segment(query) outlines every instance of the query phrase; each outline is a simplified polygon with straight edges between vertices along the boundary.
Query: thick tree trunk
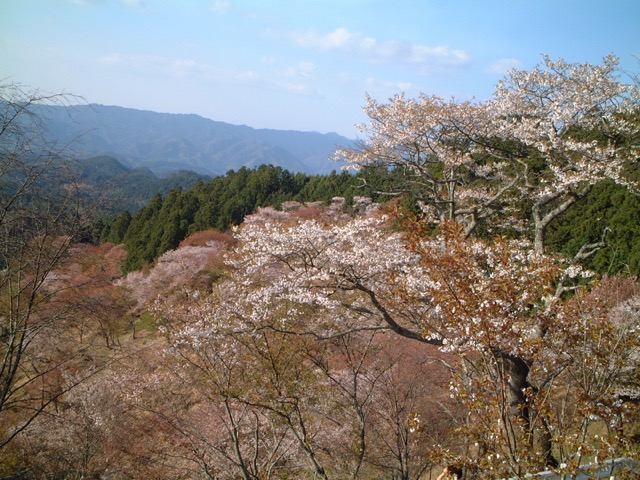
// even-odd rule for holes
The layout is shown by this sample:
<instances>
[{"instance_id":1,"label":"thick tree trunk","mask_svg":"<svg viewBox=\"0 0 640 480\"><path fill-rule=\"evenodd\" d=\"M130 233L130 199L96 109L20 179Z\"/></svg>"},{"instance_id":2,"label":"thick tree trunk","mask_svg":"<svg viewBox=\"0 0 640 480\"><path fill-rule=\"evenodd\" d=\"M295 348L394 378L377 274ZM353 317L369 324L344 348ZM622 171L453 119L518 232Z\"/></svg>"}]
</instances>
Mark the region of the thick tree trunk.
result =
<instances>
[{"instance_id":1,"label":"thick tree trunk","mask_svg":"<svg viewBox=\"0 0 640 480\"><path fill-rule=\"evenodd\" d=\"M507 356L505 359L505 372L507 375L507 383L508 387L510 412L511 416L515 418L519 417L528 425L530 420L529 413L529 407L526 393L530 387L527 377L530 369L528 363L521 358L513 356Z\"/></svg>"},{"instance_id":2,"label":"thick tree trunk","mask_svg":"<svg viewBox=\"0 0 640 480\"><path fill-rule=\"evenodd\" d=\"M546 420L535 411L535 403L532 403L530 395L535 395L536 388L531 385L528 380L531 365L525 359L512 355L505 355L503 359L506 378L506 384L508 388L509 412L512 423L523 429L523 438L528 438L528 448L540 451L545 461L545 465L554 467L559 464L552 454L552 436ZM507 435L516 435L507 431ZM514 442L519 441L514 438Z\"/></svg>"}]
</instances>

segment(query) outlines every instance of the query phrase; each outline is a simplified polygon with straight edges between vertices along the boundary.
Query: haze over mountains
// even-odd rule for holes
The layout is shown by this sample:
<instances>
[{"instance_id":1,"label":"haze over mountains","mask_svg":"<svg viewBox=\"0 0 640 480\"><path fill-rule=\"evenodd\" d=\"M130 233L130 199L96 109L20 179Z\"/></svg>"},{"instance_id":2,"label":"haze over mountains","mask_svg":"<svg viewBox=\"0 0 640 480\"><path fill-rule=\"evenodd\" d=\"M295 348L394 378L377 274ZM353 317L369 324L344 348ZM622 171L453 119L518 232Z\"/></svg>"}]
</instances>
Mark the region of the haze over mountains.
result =
<instances>
[{"instance_id":1,"label":"haze over mountains","mask_svg":"<svg viewBox=\"0 0 640 480\"><path fill-rule=\"evenodd\" d=\"M41 115L46 123L50 138L65 144L71 141L73 150L81 157L104 155L113 156L126 166L133 168L145 167L161 177L180 170L190 170L200 174L215 176L224 174L231 169L237 170L243 166L251 168L263 164L271 164L293 172L302 172L310 174L324 174L340 168L339 164L328 159L335 148L354 145L352 140L335 133L327 133L257 129L212 120L193 114L170 114L94 104L69 107L43 107Z\"/></svg>"}]
</instances>

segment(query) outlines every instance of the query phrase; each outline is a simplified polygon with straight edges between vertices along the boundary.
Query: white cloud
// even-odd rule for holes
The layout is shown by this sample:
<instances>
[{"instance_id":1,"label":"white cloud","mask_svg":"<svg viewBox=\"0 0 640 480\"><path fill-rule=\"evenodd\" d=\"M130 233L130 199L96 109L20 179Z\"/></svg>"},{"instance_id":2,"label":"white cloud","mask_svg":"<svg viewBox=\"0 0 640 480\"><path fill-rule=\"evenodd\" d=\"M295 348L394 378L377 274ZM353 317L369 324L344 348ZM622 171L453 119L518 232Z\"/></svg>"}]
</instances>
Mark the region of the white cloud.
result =
<instances>
[{"instance_id":1,"label":"white cloud","mask_svg":"<svg viewBox=\"0 0 640 480\"><path fill-rule=\"evenodd\" d=\"M364 37L361 43L361 47L365 50L372 50L376 48L377 42L375 38L371 37Z\"/></svg>"},{"instance_id":2,"label":"white cloud","mask_svg":"<svg viewBox=\"0 0 640 480\"><path fill-rule=\"evenodd\" d=\"M181 78L194 77L205 77L211 74L214 69L209 65L198 62L192 59L184 58L172 58L154 55L124 55L120 53L113 53L96 58L98 62L102 67L119 69L122 68L132 71L151 73L165 77Z\"/></svg>"},{"instance_id":3,"label":"white cloud","mask_svg":"<svg viewBox=\"0 0 640 480\"><path fill-rule=\"evenodd\" d=\"M118 3L126 7L135 9L145 11L147 10L147 6L144 0L118 0ZM99 5L105 3L105 0L67 0L71 3L84 6Z\"/></svg>"},{"instance_id":4,"label":"white cloud","mask_svg":"<svg viewBox=\"0 0 640 480\"><path fill-rule=\"evenodd\" d=\"M309 89L308 86L301 84L285 83L280 84L273 84L278 86L287 92L299 95L305 95L309 93Z\"/></svg>"},{"instance_id":5,"label":"white cloud","mask_svg":"<svg viewBox=\"0 0 640 480\"><path fill-rule=\"evenodd\" d=\"M502 58L504 59L499 59L491 63L485 68L485 72L492 75L503 75L507 74L510 70L515 69L519 69L523 68L523 63L517 59L507 58Z\"/></svg>"},{"instance_id":6,"label":"white cloud","mask_svg":"<svg viewBox=\"0 0 640 480\"><path fill-rule=\"evenodd\" d=\"M312 32L296 35L296 41L300 46L308 48L315 48L321 50L348 49L353 47L353 43L357 41L357 35L348 31L346 28L338 28L332 32L322 35Z\"/></svg>"},{"instance_id":7,"label":"white cloud","mask_svg":"<svg viewBox=\"0 0 640 480\"><path fill-rule=\"evenodd\" d=\"M397 93L410 91L413 87L412 83L399 81L383 81L370 77L366 79L365 84L366 91L370 94L375 95L389 96Z\"/></svg>"},{"instance_id":8,"label":"white cloud","mask_svg":"<svg viewBox=\"0 0 640 480\"><path fill-rule=\"evenodd\" d=\"M462 50L454 50L444 46L430 47L419 45L412 45L408 58L412 63L425 63L435 61L444 65L456 66L460 66L468 64L470 60L469 54Z\"/></svg>"},{"instance_id":9,"label":"white cloud","mask_svg":"<svg viewBox=\"0 0 640 480\"><path fill-rule=\"evenodd\" d=\"M316 65L312 62L301 62L295 66L291 66L284 71L284 76L289 77L295 77L312 78L314 74L316 69Z\"/></svg>"},{"instance_id":10,"label":"white cloud","mask_svg":"<svg viewBox=\"0 0 640 480\"><path fill-rule=\"evenodd\" d=\"M312 31L294 34L294 40L300 47L311 48L323 51L339 51L358 54L370 61L396 63L421 66L425 72L447 68L465 67L470 61L470 56L463 50L455 49L445 46L428 46L398 41L388 41L382 42L373 37L350 31L345 28L338 28L323 35Z\"/></svg>"},{"instance_id":11,"label":"white cloud","mask_svg":"<svg viewBox=\"0 0 640 480\"><path fill-rule=\"evenodd\" d=\"M280 81L251 69L247 70L224 68L186 58L176 58L152 55L125 55L118 53L113 53L95 59L102 67L129 73L139 73L145 78L151 74L160 82L164 79L191 79L195 85L207 85L211 83L216 83L236 86L241 85L298 95L319 97L323 95L305 82L313 77L316 67L313 62L302 62L287 69L283 74L289 81Z\"/></svg>"},{"instance_id":12,"label":"white cloud","mask_svg":"<svg viewBox=\"0 0 640 480\"><path fill-rule=\"evenodd\" d=\"M121 0L121 3L128 7L137 8L142 10L146 10L146 6L143 0Z\"/></svg>"},{"instance_id":13,"label":"white cloud","mask_svg":"<svg viewBox=\"0 0 640 480\"><path fill-rule=\"evenodd\" d=\"M411 88L411 83L406 82L386 81L382 81L369 77L366 81L367 86L371 88L371 87L375 88L394 89L407 90Z\"/></svg>"},{"instance_id":14,"label":"white cloud","mask_svg":"<svg viewBox=\"0 0 640 480\"><path fill-rule=\"evenodd\" d=\"M122 55L119 53L113 53L98 58L98 62L104 66L111 66L120 63L122 59Z\"/></svg>"},{"instance_id":15,"label":"white cloud","mask_svg":"<svg viewBox=\"0 0 640 480\"><path fill-rule=\"evenodd\" d=\"M231 7L231 3L227 0L214 0L211 4L209 8L211 11L217 14L223 14L227 13L230 9Z\"/></svg>"}]
</instances>

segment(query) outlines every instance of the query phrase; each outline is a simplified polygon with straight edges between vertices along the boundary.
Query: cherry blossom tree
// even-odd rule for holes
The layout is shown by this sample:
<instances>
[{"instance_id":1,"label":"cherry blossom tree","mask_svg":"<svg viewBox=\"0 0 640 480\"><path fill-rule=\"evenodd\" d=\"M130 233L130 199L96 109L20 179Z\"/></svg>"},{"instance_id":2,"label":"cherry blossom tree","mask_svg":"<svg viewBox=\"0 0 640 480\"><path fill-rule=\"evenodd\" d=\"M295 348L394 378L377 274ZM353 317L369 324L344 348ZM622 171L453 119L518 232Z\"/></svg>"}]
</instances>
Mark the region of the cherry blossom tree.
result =
<instances>
[{"instance_id":1,"label":"cherry blossom tree","mask_svg":"<svg viewBox=\"0 0 640 480\"><path fill-rule=\"evenodd\" d=\"M46 282L45 288L46 292L58 292L56 296L50 300L48 310L59 312L59 323L67 333L81 344L86 346L95 345L94 337L100 337L108 349L117 349L120 345L119 335L126 329L127 315L131 302L123 288L113 283L121 277L120 266L126 254L122 247L111 244L96 246L85 244L76 244L69 249L68 255Z\"/></svg>"},{"instance_id":2,"label":"cherry blossom tree","mask_svg":"<svg viewBox=\"0 0 640 480\"><path fill-rule=\"evenodd\" d=\"M222 234L201 233L197 235L202 241L195 239L185 239L186 244L177 249L167 251L158 258L154 266L145 272L140 270L131 272L124 278L118 279L117 284L127 289L135 302L131 312L137 316L150 306L158 295L168 296L179 295L182 289L186 287L205 289L209 288L222 264L222 256L229 247L231 240Z\"/></svg>"},{"instance_id":3,"label":"cherry blossom tree","mask_svg":"<svg viewBox=\"0 0 640 480\"><path fill-rule=\"evenodd\" d=\"M445 359L451 361L446 354L439 353L436 349L398 336L382 335L384 346L376 355L377 361L387 366L381 376L369 418L369 431L375 433L370 436L366 462L375 465L386 477L406 480L423 478L446 457L446 450L458 450L456 429L464 422L465 414L457 407L457 401L449 397L449 377Z\"/></svg>"},{"instance_id":4,"label":"cherry blossom tree","mask_svg":"<svg viewBox=\"0 0 640 480\"><path fill-rule=\"evenodd\" d=\"M412 192L422 204L428 221L455 220L465 225L465 233L469 236L480 223L524 230L531 214L533 225L532 236L537 253L544 252L545 233L550 223L588 193L594 184L606 178L633 187L624 174L624 167L637 157L637 143L628 140L637 135L638 85L620 82L617 58L610 56L604 59L602 65L573 64L544 57L543 65L529 71L513 70L497 86L493 98L485 102L460 102L422 95L416 101L399 94L384 105L368 97L365 111L371 120L369 124L359 126L366 139L355 149L339 149L335 158L350 163L351 168L360 169L372 166L400 170L402 182L394 193ZM520 215L514 215L524 204L527 208Z\"/></svg>"},{"instance_id":5,"label":"cherry blossom tree","mask_svg":"<svg viewBox=\"0 0 640 480\"><path fill-rule=\"evenodd\" d=\"M357 148L338 150L335 156L357 169L376 167L394 170L401 183L389 194L412 193L423 206L423 220L432 230L413 225L405 247L420 258L406 263L421 266L411 277L409 266L386 265L396 291L388 291L389 280L365 287L374 277L339 274L340 268L306 286L307 290L319 292L318 283L329 281L330 288L367 292L381 318L397 333L424 342L437 344L463 358L463 368L452 385L452 393L463 400L477 421L469 423L468 437L482 438L468 463L484 470L490 466L495 475L523 475L541 458L552 467L568 457L552 440L559 429L550 421L560 376L568 371L568 364L553 364L546 355L556 333L563 336L567 293L576 288L577 262L605 245L603 241L584 246L570 263L545 255L545 234L550 223L587 195L595 184L607 178L635 190L625 171L637 156L638 85L620 82L617 59L609 55L601 65L575 64L543 58L543 64L530 71L513 70L498 84L493 98L485 102L459 102L421 95L416 101L399 94L383 105L368 97L365 109L371 121L360 128L368 137ZM482 233L514 230L529 233L532 242L497 239L480 242L469 238L483 224ZM381 259L386 251L358 239ZM417 313L420 321L410 325L403 318L408 312ZM486 405L499 405L498 423L486 409ZM337 256L329 260L306 262L318 267L340 261ZM594 327L601 335L607 328L597 322ZM617 371L610 363L604 371L613 374ZM404 308L398 315L393 299ZM618 351L612 338L607 348ZM439 226L433 237L433 225Z\"/></svg>"},{"instance_id":6,"label":"cherry blossom tree","mask_svg":"<svg viewBox=\"0 0 640 480\"><path fill-rule=\"evenodd\" d=\"M495 143L488 139L493 135L490 112L485 104L450 101L434 96L423 95L414 100L400 94L392 98L388 104L382 104L370 97L366 98L365 112L371 120L369 124L358 126L367 139L353 149L337 149L334 159L350 163L347 168L360 169L374 166L401 171L396 189L387 193L392 196L407 193L414 195L430 221L456 220L464 223L467 234L471 234L479 223L494 215L504 205L504 199L520 179L522 169L521 152L504 150L498 159L484 155L484 150Z\"/></svg>"},{"instance_id":7,"label":"cherry blossom tree","mask_svg":"<svg viewBox=\"0 0 640 480\"><path fill-rule=\"evenodd\" d=\"M559 465L554 434L557 430L549 418L561 388L571 389L571 380L563 376L564 386L557 380L568 367L548 351L563 336L569 305L563 296L581 275L580 269L570 262L538 253L529 241L500 238L489 240L467 238L464 226L456 223L441 223L438 235L429 237L425 223L410 221L404 233L393 231L385 217L380 214L328 222L321 219L249 222L238 232L239 246L231 264L247 278L242 283L255 287L250 300L254 308L251 322L260 322L276 309L285 308L288 313L313 307L312 321L305 326L321 339L356 332L389 330L407 338L430 344L463 359L464 367L452 379L452 396L462 400L469 410L470 420L463 435L468 439L466 458L471 468L486 469L489 465L496 479L506 475L524 475L542 467Z\"/></svg>"},{"instance_id":8,"label":"cherry blossom tree","mask_svg":"<svg viewBox=\"0 0 640 480\"><path fill-rule=\"evenodd\" d=\"M69 374L65 380L70 384L78 383L58 404L56 409L38 417L30 428L29 435L19 437L16 442L20 452L29 457L26 463L32 476L50 476L83 478L105 475L116 476L121 473L124 463L119 455L120 449L118 445L129 432L121 427L130 417L126 404L120 400L120 378L112 373L95 376L88 380L80 381Z\"/></svg>"},{"instance_id":9,"label":"cherry blossom tree","mask_svg":"<svg viewBox=\"0 0 640 480\"><path fill-rule=\"evenodd\" d=\"M327 478L320 460L316 440L317 430L316 419L307 409L321 383L305 366L302 345L295 341L285 341L285 334L264 328L264 323L252 324L253 313L251 303L242 300L246 297L242 285L225 283L213 291L213 296L201 299L198 293L193 293L195 301L187 302L182 313L175 308L162 308L165 329L171 348L170 352L179 360L177 372L205 398L210 400L203 405L215 413L220 429L213 435L219 439L208 444L207 454L211 457L210 468L217 471L226 464L237 474L246 479L260 478L272 471L300 472L300 468L310 468L306 463L299 465L300 458L307 458L312 467L321 478Z\"/></svg>"},{"instance_id":10,"label":"cherry blossom tree","mask_svg":"<svg viewBox=\"0 0 640 480\"><path fill-rule=\"evenodd\" d=\"M170 345L167 360L173 363L182 387L189 385L191 399L197 393L203 411L216 412L218 428L201 447L212 468L223 465L245 478L275 475L279 472L312 472L320 478L373 478L392 471L410 479L429 468L434 462L416 453L432 447L419 444L419 439L431 438L449 425L418 429L418 416L425 420L431 417L417 402L427 387L414 378L405 379L397 373L409 359L394 353L400 339L386 339L380 334L389 329L360 297L364 293L340 288L327 297L299 288L287 289L291 274L298 275L298 259L267 260L257 258L246 249L258 246L248 242L228 256L229 270L211 293L192 291L182 298L166 299L159 304L158 314ZM238 232L238 241L245 242L250 231L266 242L274 226L289 226L294 232L299 222L317 226L316 230L299 229L298 252L302 260L314 261L312 251L326 241L333 243L336 236L325 228L335 222L348 230L351 217L332 207L325 210L297 206L285 212L265 209L247 219L244 228ZM379 228L380 218L361 218L364 226L359 238L375 237L370 245L383 243L388 232ZM192 442L203 435L203 428L186 428L182 419L180 429ZM415 365L427 384L431 370ZM333 246L335 254L351 243L349 239ZM277 255L278 245L272 243L268 251ZM406 249L403 253L407 258L418 258ZM400 250L393 243L391 257ZM376 211L374 205L362 211ZM431 392L439 390L435 384L430 387ZM398 441L380 440L388 436ZM378 276L385 276L380 266ZM390 468L388 461L398 463Z\"/></svg>"},{"instance_id":11,"label":"cherry blossom tree","mask_svg":"<svg viewBox=\"0 0 640 480\"><path fill-rule=\"evenodd\" d=\"M624 166L637 158L637 145L627 141L637 134L637 123L629 119L638 113L639 90L635 83L625 84L619 80L618 59L610 54L601 65L571 64L561 60L553 61L545 55L543 66L538 66L530 71L514 70L498 84L489 108L497 122L497 137L515 141L530 149L529 156L538 158L545 167L537 171L530 169L520 186L523 191L529 191L534 225L534 239L536 252L543 253L545 232L550 222L586 195L595 184L604 179L611 179L623 185L632 185L624 175Z\"/></svg>"},{"instance_id":12,"label":"cherry blossom tree","mask_svg":"<svg viewBox=\"0 0 640 480\"><path fill-rule=\"evenodd\" d=\"M560 373L555 380L557 400L550 405L547 417L555 434L563 439L557 449L560 462L570 467L578 466L588 457L600 459L619 457L638 458L638 443L633 440L640 426L640 343L638 333L640 326L640 285L635 278L619 276L605 278L589 291L581 291L567 302L567 306L555 329L548 338L542 355L546 368ZM540 377L542 372L534 372L535 376Z\"/></svg>"}]
</instances>

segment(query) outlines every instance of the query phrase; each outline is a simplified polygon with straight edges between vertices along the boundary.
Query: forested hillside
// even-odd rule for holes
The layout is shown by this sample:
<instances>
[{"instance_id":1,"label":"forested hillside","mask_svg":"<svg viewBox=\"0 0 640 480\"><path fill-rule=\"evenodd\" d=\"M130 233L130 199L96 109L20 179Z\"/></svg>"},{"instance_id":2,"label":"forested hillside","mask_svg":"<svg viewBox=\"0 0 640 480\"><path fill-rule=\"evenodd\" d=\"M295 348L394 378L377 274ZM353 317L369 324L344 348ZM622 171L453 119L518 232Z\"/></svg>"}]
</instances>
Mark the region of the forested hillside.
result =
<instances>
[{"instance_id":1,"label":"forested hillside","mask_svg":"<svg viewBox=\"0 0 640 480\"><path fill-rule=\"evenodd\" d=\"M0 134L0 477L9 479L78 478L145 479L436 479L446 467L466 480L526 479L540 472L635 479L640 475L640 327L638 140L640 136L640 86L621 83L613 55L597 65L548 60L531 71L511 70L488 102L460 102L424 95L412 100L401 94L382 103L368 97L362 145L346 145L334 154L353 171L320 175L293 173L279 166L244 167L192 184L157 193L139 210L115 209L108 219L89 187L109 178L115 202L125 205L112 179L131 175L110 158L97 158L86 172L56 144L43 137L35 106L45 101L68 106L74 100L65 95L43 97L14 85L0 87L3 127Z\"/></svg>"},{"instance_id":2,"label":"forested hillside","mask_svg":"<svg viewBox=\"0 0 640 480\"><path fill-rule=\"evenodd\" d=\"M633 275L640 275L640 197L619 186L610 181L603 181L595 186L588 196L578 202L574 208L559 218L550 226L549 245L552 250L570 257L575 256L583 245L603 242L604 246L583 262L585 267L602 274L615 274L621 272Z\"/></svg>"},{"instance_id":3,"label":"forested hillside","mask_svg":"<svg viewBox=\"0 0 640 480\"><path fill-rule=\"evenodd\" d=\"M156 193L165 195L174 188L188 189L198 181L207 180L211 178L188 171L176 171L164 177L160 178L146 168L127 168L115 158L107 156L100 156L76 161L72 167L69 183L75 183L79 184L88 202L100 203L101 210L107 213L118 213L125 210L134 213L145 206Z\"/></svg>"},{"instance_id":4,"label":"forested hillside","mask_svg":"<svg viewBox=\"0 0 640 480\"><path fill-rule=\"evenodd\" d=\"M103 227L101 223L95 227L102 228L102 240L126 245L128 254L125 271L136 270L150 264L163 253L174 248L190 234L213 228L223 232L243 221L245 217L260 207L271 206L279 208L286 202L318 202L329 204L334 197L345 197L349 206L354 196L364 196L375 199L380 197L377 187L382 187L386 180L380 176L380 172L372 171L355 176L346 172L325 175L309 176L301 173L293 174L279 167L261 166L255 169L242 168L236 172L232 171L207 183L200 182L190 189L175 189L164 196L158 193L149 204L132 216L124 211Z\"/></svg>"}]
</instances>

